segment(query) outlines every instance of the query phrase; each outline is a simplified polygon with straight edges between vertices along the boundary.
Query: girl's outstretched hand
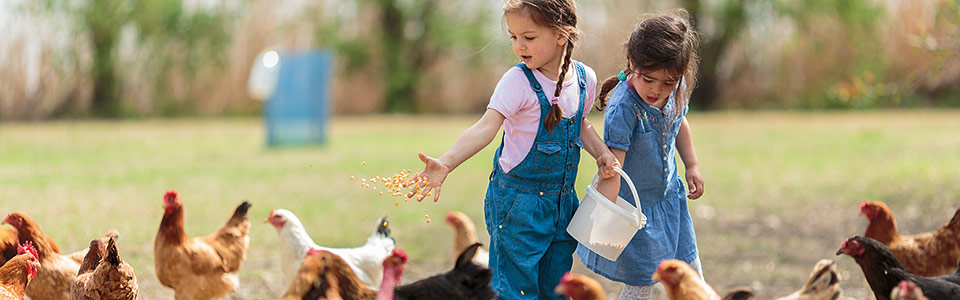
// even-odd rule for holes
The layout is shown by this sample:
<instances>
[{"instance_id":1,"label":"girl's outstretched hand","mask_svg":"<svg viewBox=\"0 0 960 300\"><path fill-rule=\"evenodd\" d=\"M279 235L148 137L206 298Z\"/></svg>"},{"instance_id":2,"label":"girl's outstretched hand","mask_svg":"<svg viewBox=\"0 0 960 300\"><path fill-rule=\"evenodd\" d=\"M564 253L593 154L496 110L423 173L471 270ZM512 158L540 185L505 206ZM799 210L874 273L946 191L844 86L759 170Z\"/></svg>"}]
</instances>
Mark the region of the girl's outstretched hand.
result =
<instances>
[{"instance_id":1,"label":"girl's outstretched hand","mask_svg":"<svg viewBox=\"0 0 960 300\"><path fill-rule=\"evenodd\" d=\"M422 153L418 153L420 160L425 163L424 169L415 175L414 180L415 182L410 192L407 196L409 198L418 195L417 200L419 203L424 198L432 194L436 203L439 199L439 196L442 184L451 169L443 164L439 159L430 157Z\"/></svg>"},{"instance_id":2,"label":"girl's outstretched hand","mask_svg":"<svg viewBox=\"0 0 960 300\"><path fill-rule=\"evenodd\" d=\"M697 166L693 166L686 169L685 175L689 191L688 198L696 200L702 196L704 192L704 180L698 167Z\"/></svg>"},{"instance_id":3,"label":"girl's outstretched hand","mask_svg":"<svg viewBox=\"0 0 960 300\"><path fill-rule=\"evenodd\" d=\"M597 159L597 165L598 169L599 177L604 179L613 177L619 174L614 171L614 168L622 168L620 163L611 151L604 151Z\"/></svg>"}]
</instances>

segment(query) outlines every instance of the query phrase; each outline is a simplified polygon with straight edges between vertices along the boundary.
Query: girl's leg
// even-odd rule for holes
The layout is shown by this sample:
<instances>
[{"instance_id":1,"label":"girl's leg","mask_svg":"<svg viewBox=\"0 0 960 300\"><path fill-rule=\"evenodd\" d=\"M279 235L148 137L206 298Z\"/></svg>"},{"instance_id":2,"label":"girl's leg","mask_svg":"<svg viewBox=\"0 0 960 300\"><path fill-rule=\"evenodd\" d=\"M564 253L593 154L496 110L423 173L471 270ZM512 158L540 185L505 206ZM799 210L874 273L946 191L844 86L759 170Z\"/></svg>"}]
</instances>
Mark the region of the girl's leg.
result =
<instances>
[{"instance_id":1,"label":"girl's leg","mask_svg":"<svg viewBox=\"0 0 960 300\"><path fill-rule=\"evenodd\" d=\"M645 300L650 299L654 285L642 286L625 285L621 291L619 300Z\"/></svg>"},{"instance_id":2,"label":"girl's leg","mask_svg":"<svg viewBox=\"0 0 960 300\"><path fill-rule=\"evenodd\" d=\"M573 260L573 252L576 250L577 244L575 240L554 240L544 254L539 263L539 272L538 279L539 299L555 299L560 300L565 298L554 293L555 288L559 283L563 275L572 270Z\"/></svg>"},{"instance_id":3,"label":"girl's leg","mask_svg":"<svg viewBox=\"0 0 960 300\"><path fill-rule=\"evenodd\" d=\"M705 281L702 269L700 256L698 255L690 264L691 267L700 275L701 279Z\"/></svg>"}]
</instances>

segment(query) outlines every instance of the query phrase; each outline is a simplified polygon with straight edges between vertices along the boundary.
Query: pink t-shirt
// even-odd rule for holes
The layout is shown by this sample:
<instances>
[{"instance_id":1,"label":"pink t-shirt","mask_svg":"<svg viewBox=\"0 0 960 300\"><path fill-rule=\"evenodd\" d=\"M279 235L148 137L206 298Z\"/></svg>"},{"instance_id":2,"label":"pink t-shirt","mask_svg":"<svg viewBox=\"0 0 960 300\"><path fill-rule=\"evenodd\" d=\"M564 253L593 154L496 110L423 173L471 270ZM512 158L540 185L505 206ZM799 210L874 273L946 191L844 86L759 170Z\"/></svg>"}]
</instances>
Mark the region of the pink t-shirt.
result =
<instances>
[{"instance_id":1,"label":"pink t-shirt","mask_svg":"<svg viewBox=\"0 0 960 300\"><path fill-rule=\"evenodd\" d=\"M498 162L503 172L508 172L522 161L529 152L535 139L540 123L540 106L539 101L527 78L519 67L514 66L505 73L497 84L487 108L495 110L505 117L503 126L504 130L503 149ZM579 108L580 90L576 71L572 63L570 69L567 73L559 100L559 104L564 118L573 117ZM583 118L587 117L594 102L597 80L595 72L592 68L584 65L586 77L586 91ZM547 99L553 98L557 82L550 79L534 68L532 72L540 84Z\"/></svg>"}]
</instances>

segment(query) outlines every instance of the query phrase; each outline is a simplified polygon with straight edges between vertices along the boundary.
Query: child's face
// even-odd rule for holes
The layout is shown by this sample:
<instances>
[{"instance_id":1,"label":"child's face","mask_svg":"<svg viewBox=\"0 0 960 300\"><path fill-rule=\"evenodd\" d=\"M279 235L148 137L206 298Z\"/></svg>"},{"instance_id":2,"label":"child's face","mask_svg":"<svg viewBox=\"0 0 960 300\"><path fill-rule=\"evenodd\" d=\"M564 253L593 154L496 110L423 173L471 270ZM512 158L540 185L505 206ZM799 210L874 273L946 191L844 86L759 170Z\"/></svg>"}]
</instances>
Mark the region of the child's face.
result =
<instances>
[{"instance_id":1,"label":"child's face","mask_svg":"<svg viewBox=\"0 0 960 300\"><path fill-rule=\"evenodd\" d=\"M654 71L637 71L630 75L630 84L635 88L638 95L648 104L659 108L663 108L670 93L674 91L677 86L679 75L675 78L670 75L665 69L661 69Z\"/></svg>"},{"instance_id":2,"label":"child's face","mask_svg":"<svg viewBox=\"0 0 960 300\"><path fill-rule=\"evenodd\" d=\"M557 34L555 30L535 24L530 17L528 12L522 10L515 12L510 12L505 14L507 24L513 51L517 57L521 59L530 69L539 69L549 76L556 76L560 66L561 54L563 50L562 46L565 45L566 39Z\"/></svg>"}]
</instances>

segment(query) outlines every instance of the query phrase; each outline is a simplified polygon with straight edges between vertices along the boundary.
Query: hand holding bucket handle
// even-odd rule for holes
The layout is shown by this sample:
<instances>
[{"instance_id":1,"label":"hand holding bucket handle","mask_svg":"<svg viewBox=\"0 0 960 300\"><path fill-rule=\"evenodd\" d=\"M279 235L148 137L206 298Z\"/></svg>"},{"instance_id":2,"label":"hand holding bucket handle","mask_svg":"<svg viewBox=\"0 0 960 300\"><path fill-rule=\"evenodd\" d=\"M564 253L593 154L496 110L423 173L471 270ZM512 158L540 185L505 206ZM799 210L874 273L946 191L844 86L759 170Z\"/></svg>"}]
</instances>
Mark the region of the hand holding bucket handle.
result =
<instances>
[{"instance_id":1,"label":"hand holding bucket handle","mask_svg":"<svg viewBox=\"0 0 960 300\"><path fill-rule=\"evenodd\" d=\"M634 184L627 173L618 167L614 167L613 170L621 175L624 181L626 181L631 190L632 194L635 204L635 211L631 213L635 218L638 230L644 227L646 222L646 216L642 214L640 201L638 195L637 191ZM593 184L595 189L598 183L599 173L594 176ZM619 208L619 205L614 205Z\"/></svg>"}]
</instances>

